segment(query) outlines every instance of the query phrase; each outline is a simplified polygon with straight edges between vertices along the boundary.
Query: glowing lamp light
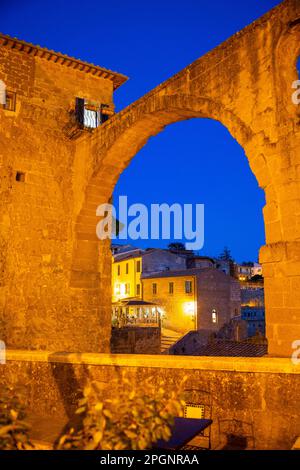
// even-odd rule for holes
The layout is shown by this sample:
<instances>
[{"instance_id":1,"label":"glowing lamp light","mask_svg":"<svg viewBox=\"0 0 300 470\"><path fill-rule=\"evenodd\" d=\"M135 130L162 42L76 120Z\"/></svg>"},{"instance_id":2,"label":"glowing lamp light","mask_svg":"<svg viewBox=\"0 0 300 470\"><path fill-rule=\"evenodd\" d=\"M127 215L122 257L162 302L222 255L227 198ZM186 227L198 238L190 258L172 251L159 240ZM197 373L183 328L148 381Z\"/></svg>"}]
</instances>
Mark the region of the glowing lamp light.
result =
<instances>
[{"instance_id":1,"label":"glowing lamp light","mask_svg":"<svg viewBox=\"0 0 300 470\"><path fill-rule=\"evenodd\" d=\"M183 305L183 310L185 314L190 315L195 314L195 303L193 302L185 302Z\"/></svg>"},{"instance_id":2,"label":"glowing lamp light","mask_svg":"<svg viewBox=\"0 0 300 470\"><path fill-rule=\"evenodd\" d=\"M121 284L120 287L120 294L121 296L125 296L126 293L125 284Z\"/></svg>"}]
</instances>

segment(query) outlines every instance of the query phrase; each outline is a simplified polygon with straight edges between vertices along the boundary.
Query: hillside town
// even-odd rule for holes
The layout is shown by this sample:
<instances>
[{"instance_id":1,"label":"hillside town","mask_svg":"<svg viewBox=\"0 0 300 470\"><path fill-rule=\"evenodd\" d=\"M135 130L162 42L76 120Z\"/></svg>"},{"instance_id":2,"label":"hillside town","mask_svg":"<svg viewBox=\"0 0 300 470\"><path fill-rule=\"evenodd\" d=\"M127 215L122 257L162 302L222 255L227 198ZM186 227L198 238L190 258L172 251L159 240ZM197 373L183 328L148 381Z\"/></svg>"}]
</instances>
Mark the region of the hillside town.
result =
<instances>
[{"instance_id":1,"label":"hillside town","mask_svg":"<svg viewBox=\"0 0 300 470\"><path fill-rule=\"evenodd\" d=\"M227 247L218 258L201 256L185 248L182 243L173 243L166 249L151 248L142 249L129 245L112 245L113 260L112 269L112 333L111 346L113 352L195 355L239 355L260 356L266 354L264 294L264 288L261 265L255 262L235 263Z\"/></svg>"}]
</instances>

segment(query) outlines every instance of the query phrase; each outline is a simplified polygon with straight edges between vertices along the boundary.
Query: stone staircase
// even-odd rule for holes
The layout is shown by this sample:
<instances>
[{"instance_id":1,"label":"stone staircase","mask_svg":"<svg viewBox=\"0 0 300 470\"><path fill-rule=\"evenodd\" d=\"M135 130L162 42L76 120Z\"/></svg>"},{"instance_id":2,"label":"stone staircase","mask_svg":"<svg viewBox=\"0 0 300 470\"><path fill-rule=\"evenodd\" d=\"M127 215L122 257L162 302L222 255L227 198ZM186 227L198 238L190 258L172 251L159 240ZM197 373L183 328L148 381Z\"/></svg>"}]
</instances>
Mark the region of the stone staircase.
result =
<instances>
[{"instance_id":1,"label":"stone staircase","mask_svg":"<svg viewBox=\"0 0 300 470\"><path fill-rule=\"evenodd\" d=\"M170 347L174 345L183 335L177 332L170 330L164 329L163 327L161 334L161 354L169 354L169 351Z\"/></svg>"}]
</instances>

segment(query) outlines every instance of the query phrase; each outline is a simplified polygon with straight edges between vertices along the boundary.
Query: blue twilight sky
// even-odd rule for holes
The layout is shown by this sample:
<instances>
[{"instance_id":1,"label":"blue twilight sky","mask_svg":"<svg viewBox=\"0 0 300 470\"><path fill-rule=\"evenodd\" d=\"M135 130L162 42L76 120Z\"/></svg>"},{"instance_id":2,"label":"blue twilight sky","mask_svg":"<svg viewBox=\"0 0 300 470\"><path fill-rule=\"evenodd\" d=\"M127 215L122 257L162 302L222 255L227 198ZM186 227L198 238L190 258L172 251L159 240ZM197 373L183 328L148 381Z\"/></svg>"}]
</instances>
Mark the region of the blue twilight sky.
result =
<instances>
[{"instance_id":1,"label":"blue twilight sky","mask_svg":"<svg viewBox=\"0 0 300 470\"><path fill-rule=\"evenodd\" d=\"M204 0L84 0L0 0L0 30L4 33L124 73L131 79L115 93L116 108L120 110L181 69L278 4L279 0L216 0L212 1ZM162 133L154 138L141 150L121 177L115 190L115 201L119 195L127 195L130 203L205 203L205 243L202 254L218 255L225 245L229 246L235 258L239 261L257 259L259 247L264 243L264 229L262 215L264 196L249 168L244 152L220 123L209 120L197 119L171 125ZM150 242L134 243L141 246L165 246L167 242Z\"/></svg>"}]
</instances>

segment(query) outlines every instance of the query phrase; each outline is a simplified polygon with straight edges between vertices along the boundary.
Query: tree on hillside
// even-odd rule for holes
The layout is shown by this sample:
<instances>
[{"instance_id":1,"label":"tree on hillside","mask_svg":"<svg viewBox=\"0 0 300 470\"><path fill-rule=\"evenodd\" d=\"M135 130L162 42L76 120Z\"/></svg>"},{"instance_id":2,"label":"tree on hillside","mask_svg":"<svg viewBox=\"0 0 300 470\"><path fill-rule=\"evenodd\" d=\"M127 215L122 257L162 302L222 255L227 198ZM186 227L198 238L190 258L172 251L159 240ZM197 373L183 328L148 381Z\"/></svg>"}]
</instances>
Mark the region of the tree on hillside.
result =
<instances>
[{"instance_id":1,"label":"tree on hillside","mask_svg":"<svg viewBox=\"0 0 300 470\"><path fill-rule=\"evenodd\" d=\"M224 261L228 261L233 262L233 257L232 257L230 249L226 246L225 245L223 252L219 255L219 259Z\"/></svg>"}]
</instances>

